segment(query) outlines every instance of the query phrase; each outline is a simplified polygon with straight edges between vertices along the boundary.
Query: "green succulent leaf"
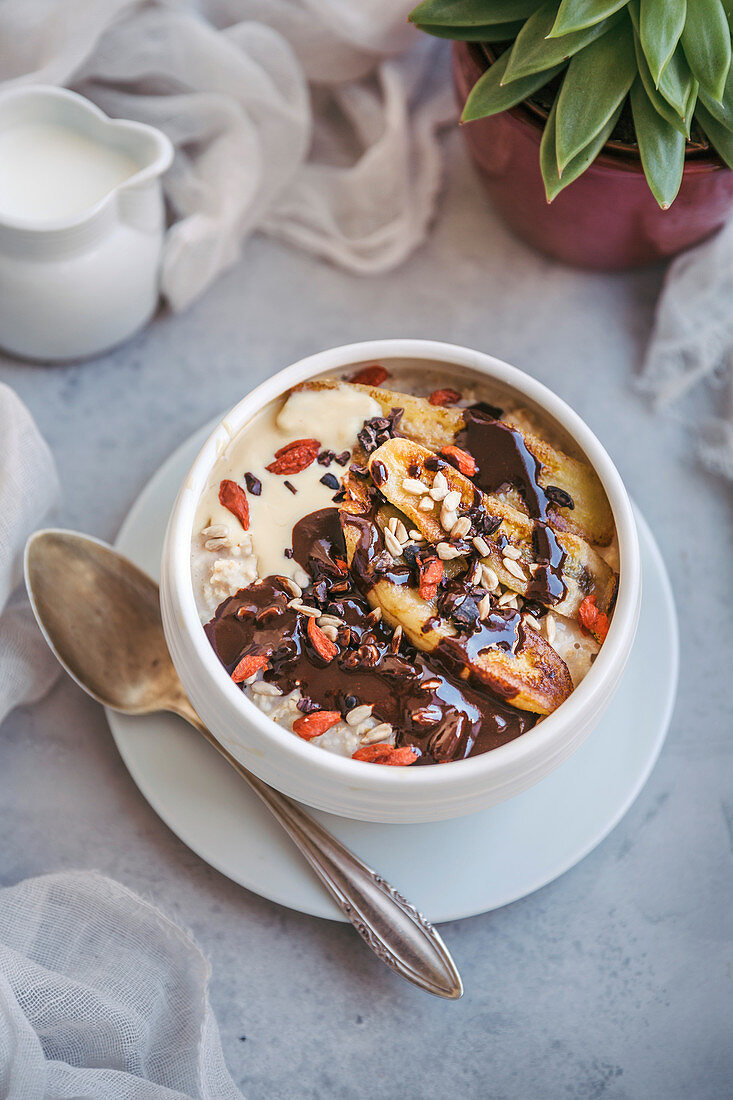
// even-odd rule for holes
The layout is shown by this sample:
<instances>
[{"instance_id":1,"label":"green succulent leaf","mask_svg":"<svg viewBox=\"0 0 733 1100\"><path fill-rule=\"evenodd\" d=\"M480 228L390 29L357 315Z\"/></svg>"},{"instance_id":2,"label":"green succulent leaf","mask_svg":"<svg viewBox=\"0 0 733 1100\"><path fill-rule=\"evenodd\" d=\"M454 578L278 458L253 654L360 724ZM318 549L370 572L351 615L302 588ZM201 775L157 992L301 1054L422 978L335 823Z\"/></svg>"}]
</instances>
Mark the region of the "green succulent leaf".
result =
<instances>
[{"instance_id":1,"label":"green succulent leaf","mask_svg":"<svg viewBox=\"0 0 733 1100\"><path fill-rule=\"evenodd\" d=\"M733 168L733 135L715 118L699 103L697 107L696 118L714 148L729 168Z\"/></svg>"},{"instance_id":2,"label":"green succulent leaf","mask_svg":"<svg viewBox=\"0 0 733 1100\"><path fill-rule=\"evenodd\" d=\"M681 37L681 43L688 63L693 74L703 88L714 98L720 100L723 94L731 62L731 35L723 5L720 0L688 0L686 21Z\"/></svg>"},{"instance_id":3,"label":"green succulent leaf","mask_svg":"<svg viewBox=\"0 0 733 1100\"><path fill-rule=\"evenodd\" d=\"M688 0L641 0L639 27L639 34L643 51L656 88L658 87L662 72L673 53L681 36L685 21Z\"/></svg>"},{"instance_id":4,"label":"green succulent leaf","mask_svg":"<svg viewBox=\"0 0 733 1100\"><path fill-rule=\"evenodd\" d=\"M410 12L408 19L426 29L432 25L447 27L479 27L522 20L528 17L541 6L544 0L424 0Z\"/></svg>"},{"instance_id":5,"label":"green succulent leaf","mask_svg":"<svg viewBox=\"0 0 733 1100\"><path fill-rule=\"evenodd\" d=\"M563 66L559 65L549 70L526 77L508 84L501 84L509 57L510 50L506 50L478 80L468 96L462 116L462 121L467 122L498 113L512 107L536 91L561 71Z\"/></svg>"},{"instance_id":6,"label":"green succulent leaf","mask_svg":"<svg viewBox=\"0 0 733 1100\"><path fill-rule=\"evenodd\" d=\"M562 0L554 23L548 37L554 38L591 27L627 4L628 0Z\"/></svg>"},{"instance_id":7,"label":"green succulent leaf","mask_svg":"<svg viewBox=\"0 0 733 1100\"><path fill-rule=\"evenodd\" d=\"M548 203L552 202L561 191L580 176L590 165L600 152L613 131L622 108L618 109L592 141L567 164L561 178L557 166L556 139L556 100L551 110L544 130L540 148L540 165Z\"/></svg>"},{"instance_id":8,"label":"green succulent leaf","mask_svg":"<svg viewBox=\"0 0 733 1100\"><path fill-rule=\"evenodd\" d=\"M679 190L684 166L685 150L685 137L660 116L654 107L645 90L640 78L635 81L630 96L635 129L643 169L650 188L660 207L665 210L671 205Z\"/></svg>"},{"instance_id":9,"label":"green succulent leaf","mask_svg":"<svg viewBox=\"0 0 733 1100\"><path fill-rule=\"evenodd\" d=\"M717 100L712 97L701 87L699 91L700 100L709 114L729 131L733 134L733 66L731 66L721 100Z\"/></svg>"},{"instance_id":10,"label":"green succulent leaf","mask_svg":"<svg viewBox=\"0 0 733 1100\"><path fill-rule=\"evenodd\" d=\"M584 30L553 39L547 37L552 28L557 7L557 0L547 0L540 9L525 22L514 43L505 76L505 82L510 82L550 68L565 61L607 31L618 16L612 16Z\"/></svg>"},{"instance_id":11,"label":"green succulent leaf","mask_svg":"<svg viewBox=\"0 0 733 1100\"><path fill-rule=\"evenodd\" d=\"M697 83L691 71L681 48L678 46L666 66L661 76L658 89L661 94L683 120L689 124L691 112L690 108L694 103L697 91Z\"/></svg>"},{"instance_id":12,"label":"green succulent leaf","mask_svg":"<svg viewBox=\"0 0 733 1100\"><path fill-rule=\"evenodd\" d=\"M628 19L624 19L605 34L575 54L571 60L557 99L556 124L556 147L558 168L561 174L573 158L586 148L622 104L637 74L637 66L632 26Z\"/></svg>"},{"instance_id":13,"label":"green succulent leaf","mask_svg":"<svg viewBox=\"0 0 733 1100\"><path fill-rule=\"evenodd\" d=\"M522 21L469 27L465 26L449 26L414 24L417 28L435 37L460 41L488 43L495 42L505 42L516 38L523 25Z\"/></svg>"},{"instance_id":14,"label":"green succulent leaf","mask_svg":"<svg viewBox=\"0 0 733 1100\"><path fill-rule=\"evenodd\" d=\"M687 125L666 100L661 96L656 87L636 29L634 29L634 42L639 75L648 97L657 111L666 121L677 129L684 136L689 137L689 123L692 117L692 112L689 113Z\"/></svg>"},{"instance_id":15,"label":"green succulent leaf","mask_svg":"<svg viewBox=\"0 0 733 1100\"><path fill-rule=\"evenodd\" d=\"M691 108L694 104L697 92L697 84L689 68L680 44L678 44L663 71L657 88L663 97L674 109L680 118L687 123L688 127L691 116ZM629 0L628 9L636 34L640 37L640 0Z\"/></svg>"}]
</instances>

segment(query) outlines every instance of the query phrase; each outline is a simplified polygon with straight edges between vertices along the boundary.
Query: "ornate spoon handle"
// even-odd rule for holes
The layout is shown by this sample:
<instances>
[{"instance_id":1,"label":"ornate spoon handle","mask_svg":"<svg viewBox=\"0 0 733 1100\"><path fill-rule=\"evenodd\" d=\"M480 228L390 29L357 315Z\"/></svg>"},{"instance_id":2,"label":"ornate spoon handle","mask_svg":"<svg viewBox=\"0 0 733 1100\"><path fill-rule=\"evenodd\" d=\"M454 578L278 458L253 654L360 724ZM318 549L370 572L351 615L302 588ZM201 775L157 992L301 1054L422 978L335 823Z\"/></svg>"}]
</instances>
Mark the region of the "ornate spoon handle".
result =
<instances>
[{"instance_id":1,"label":"ornate spoon handle","mask_svg":"<svg viewBox=\"0 0 733 1100\"><path fill-rule=\"evenodd\" d=\"M192 709L182 706L178 712L206 738L250 786L283 827L342 911L375 954L401 976L430 993L449 999L461 998L463 987L459 973L441 937L431 924L396 890L297 805L247 771L209 732Z\"/></svg>"}]
</instances>

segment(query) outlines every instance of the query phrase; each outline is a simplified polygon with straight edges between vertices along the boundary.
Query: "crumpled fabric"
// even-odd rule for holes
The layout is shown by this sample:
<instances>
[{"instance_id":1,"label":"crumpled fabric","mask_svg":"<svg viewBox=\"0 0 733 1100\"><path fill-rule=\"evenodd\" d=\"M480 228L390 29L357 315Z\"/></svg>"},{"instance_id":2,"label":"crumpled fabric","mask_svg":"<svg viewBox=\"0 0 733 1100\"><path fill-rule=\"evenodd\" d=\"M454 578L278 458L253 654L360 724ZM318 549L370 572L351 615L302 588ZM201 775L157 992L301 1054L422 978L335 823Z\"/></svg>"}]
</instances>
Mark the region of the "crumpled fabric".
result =
<instances>
[{"instance_id":1,"label":"crumpled fabric","mask_svg":"<svg viewBox=\"0 0 733 1100\"><path fill-rule=\"evenodd\" d=\"M76 871L40 876L0 890L0 1095L5 1100L242 1100L226 1067L208 993L210 966L192 938L154 906L115 881L96 873Z\"/></svg>"},{"instance_id":2,"label":"crumpled fabric","mask_svg":"<svg viewBox=\"0 0 733 1100\"><path fill-rule=\"evenodd\" d=\"M46 693L58 675L58 666L41 635L19 585L22 577L22 555L26 540L56 502L59 492L58 479L53 458L27 408L10 387L0 383L0 723L15 706L33 702Z\"/></svg>"},{"instance_id":3,"label":"crumpled fabric","mask_svg":"<svg viewBox=\"0 0 733 1100\"><path fill-rule=\"evenodd\" d=\"M639 389L653 397L657 406L679 405L682 399L705 381L712 384L717 415L701 421L696 429L698 454L706 467L733 481L733 223L732 219L716 236L679 256L669 267L657 306L654 327L639 381Z\"/></svg>"},{"instance_id":4,"label":"crumpled fabric","mask_svg":"<svg viewBox=\"0 0 733 1100\"><path fill-rule=\"evenodd\" d=\"M441 171L437 130L456 116L442 45L417 32L406 20L413 0L132 0L4 0L0 7L0 81L63 84L82 92L112 116L139 120L157 126L171 138L177 153L163 184L171 217L162 266L162 292L175 311L184 309L239 257L243 242L256 228L361 275L387 271L402 262L425 238L435 206Z\"/></svg>"}]
</instances>

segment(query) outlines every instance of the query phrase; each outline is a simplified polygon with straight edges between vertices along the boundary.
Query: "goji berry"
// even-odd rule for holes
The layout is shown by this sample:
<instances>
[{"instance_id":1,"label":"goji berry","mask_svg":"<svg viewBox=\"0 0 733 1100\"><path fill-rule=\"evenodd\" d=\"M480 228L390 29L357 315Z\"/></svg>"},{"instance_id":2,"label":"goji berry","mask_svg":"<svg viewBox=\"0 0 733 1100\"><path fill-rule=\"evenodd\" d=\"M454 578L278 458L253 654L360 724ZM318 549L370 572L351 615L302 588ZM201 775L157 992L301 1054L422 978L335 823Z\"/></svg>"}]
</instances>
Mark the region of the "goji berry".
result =
<instances>
[{"instance_id":1,"label":"goji berry","mask_svg":"<svg viewBox=\"0 0 733 1100\"><path fill-rule=\"evenodd\" d=\"M293 730L297 735L306 740L310 740L320 735L337 723L342 718L339 711L322 711L313 712L298 718L293 724Z\"/></svg>"},{"instance_id":2,"label":"goji berry","mask_svg":"<svg viewBox=\"0 0 733 1100\"><path fill-rule=\"evenodd\" d=\"M280 475L290 475L298 473L310 466L317 456L321 448L320 441L311 438L295 440L276 451L273 462L265 467L269 472Z\"/></svg>"},{"instance_id":3,"label":"goji berry","mask_svg":"<svg viewBox=\"0 0 733 1100\"><path fill-rule=\"evenodd\" d=\"M383 366L375 364L371 366L365 367L359 370L350 380L353 383L378 387L386 380L389 375L388 371Z\"/></svg>"},{"instance_id":4,"label":"goji berry","mask_svg":"<svg viewBox=\"0 0 733 1100\"><path fill-rule=\"evenodd\" d=\"M462 399L462 393L449 388L433 391L428 398L430 404L437 406L444 406L453 405Z\"/></svg>"},{"instance_id":5,"label":"goji berry","mask_svg":"<svg viewBox=\"0 0 733 1100\"><path fill-rule=\"evenodd\" d=\"M265 667L268 663L268 657L264 655L250 654L243 657L239 662L231 674L231 679L236 683L241 683Z\"/></svg>"},{"instance_id":6,"label":"goji berry","mask_svg":"<svg viewBox=\"0 0 733 1100\"><path fill-rule=\"evenodd\" d=\"M218 498L221 505L229 510L239 521L246 532L249 527L249 506L244 489L232 480L225 479L220 482Z\"/></svg>"},{"instance_id":7,"label":"goji berry","mask_svg":"<svg viewBox=\"0 0 733 1100\"><path fill-rule=\"evenodd\" d=\"M314 648L320 657L326 662L330 662L339 652L338 648L317 625L314 618L312 616L308 618L307 629L307 634Z\"/></svg>"},{"instance_id":8,"label":"goji berry","mask_svg":"<svg viewBox=\"0 0 733 1100\"><path fill-rule=\"evenodd\" d=\"M477 473L478 467L473 457L467 452L454 445L447 445L442 448L441 452L465 477L472 477Z\"/></svg>"}]
</instances>

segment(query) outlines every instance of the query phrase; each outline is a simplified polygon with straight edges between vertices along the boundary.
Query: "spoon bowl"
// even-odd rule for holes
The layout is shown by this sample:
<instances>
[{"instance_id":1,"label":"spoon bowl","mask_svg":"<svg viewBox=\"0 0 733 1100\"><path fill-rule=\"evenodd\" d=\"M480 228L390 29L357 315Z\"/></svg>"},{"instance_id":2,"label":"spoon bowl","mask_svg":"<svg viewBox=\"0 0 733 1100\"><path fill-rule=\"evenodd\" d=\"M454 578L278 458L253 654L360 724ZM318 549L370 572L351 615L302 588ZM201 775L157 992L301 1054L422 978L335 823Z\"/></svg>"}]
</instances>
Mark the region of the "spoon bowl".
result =
<instances>
[{"instance_id":1,"label":"spoon bowl","mask_svg":"<svg viewBox=\"0 0 733 1100\"><path fill-rule=\"evenodd\" d=\"M26 581L31 604L47 643L74 681L101 704L134 716L169 709L190 721L193 714L167 650L160 617L157 586L151 578L104 543L72 531L49 529L33 534L27 543L25 559Z\"/></svg>"}]
</instances>

